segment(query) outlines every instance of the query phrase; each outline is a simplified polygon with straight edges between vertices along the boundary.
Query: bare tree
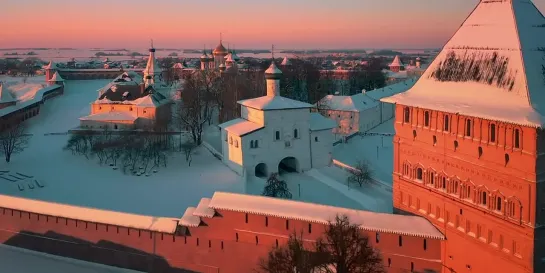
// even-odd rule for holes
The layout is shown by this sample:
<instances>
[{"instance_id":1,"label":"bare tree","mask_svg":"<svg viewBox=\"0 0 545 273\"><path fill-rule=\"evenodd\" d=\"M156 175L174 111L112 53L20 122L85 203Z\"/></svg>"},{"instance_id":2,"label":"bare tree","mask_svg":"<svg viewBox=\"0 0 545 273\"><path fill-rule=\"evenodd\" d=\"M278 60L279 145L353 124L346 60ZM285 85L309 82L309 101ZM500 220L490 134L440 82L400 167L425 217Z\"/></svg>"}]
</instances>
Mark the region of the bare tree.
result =
<instances>
[{"instance_id":1,"label":"bare tree","mask_svg":"<svg viewBox=\"0 0 545 273\"><path fill-rule=\"evenodd\" d=\"M349 184L351 183L355 183L359 184L360 187L371 182L373 173L369 166L370 165L363 161L359 161L356 165L354 169L349 169L350 176L346 179Z\"/></svg>"},{"instance_id":2,"label":"bare tree","mask_svg":"<svg viewBox=\"0 0 545 273\"><path fill-rule=\"evenodd\" d=\"M286 182L279 179L278 178L278 173L272 173L268 179L265 187L262 194L263 196L276 197L290 199L292 198L292 194L289 190Z\"/></svg>"},{"instance_id":3,"label":"bare tree","mask_svg":"<svg viewBox=\"0 0 545 273\"><path fill-rule=\"evenodd\" d=\"M204 125L210 120L210 116L213 112L213 95L217 87L216 86L217 82L215 72L211 71L200 71L196 71L185 80L184 87L182 94L182 101L177 103L176 118L178 126L180 130L187 130L192 134L193 142L199 145L202 143L202 134L204 129Z\"/></svg>"},{"instance_id":4,"label":"bare tree","mask_svg":"<svg viewBox=\"0 0 545 273\"><path fill-rule=\"evenodd\" d=\"M311 273L321 266L321 261L319 255L312 249L306 247L302 237L302 233L298 236L295 232L289 236L287 244L279 247L277 246L270 250L266 259L261 259L258 267L260 272L267 273Z\"/></svg>"},{"instance_id":5,"label":"bare tree","mask_svg":"<svg viewBox=\"0 0 545 273\"><path fill-rule=\"evenodd\" d=\"M193 153L194 155L194 151L197 146L195 143L190 140L189 140L182 144L182 149L184 153L186 161L187 163L188 161L188 166L191 166L192 158Z\"/></svg>"},{"instance_id":6,"label":"bare tree","mask_svg":"<svg viewBox=\"0 0 545 273\"><path fill-rule=\"evenodd\" d=\"M346 215L337 215L335 221L327 226L324 237L317 240L316 245L316 252L320 254L323 259L322 272L333 273L380 273L385 272L382 263L382 259L379 252L370 245L368 238L357 225L351 223Z\"/></svg>"},{"instance_id":7,"label":"bare tree","mask_svg":"<svg viewBox=\"0 0 545 273\"><path fill-rule=\"evenodd\" d=\"M27 146L31 135L27 134L26 130L26 126L21 123L18 123L6 129L0 133L0 142L2 149L1 151L5 157L6 162L10 162L12 155L22 152Z\"/></svg>"}]
</instances>

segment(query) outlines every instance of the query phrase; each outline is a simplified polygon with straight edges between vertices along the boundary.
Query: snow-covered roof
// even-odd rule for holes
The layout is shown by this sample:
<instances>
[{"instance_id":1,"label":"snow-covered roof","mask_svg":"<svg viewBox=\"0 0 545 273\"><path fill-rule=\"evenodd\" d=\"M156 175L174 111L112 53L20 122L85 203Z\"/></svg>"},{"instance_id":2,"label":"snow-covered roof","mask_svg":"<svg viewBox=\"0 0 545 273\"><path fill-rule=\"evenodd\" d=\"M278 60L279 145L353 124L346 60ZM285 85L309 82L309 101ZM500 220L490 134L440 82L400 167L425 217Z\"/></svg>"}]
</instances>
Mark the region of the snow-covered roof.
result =
<instances>
[{"instance_id":1,"label":"snow-covered roof","mask_svg":"<svg viewBox=\"0 0 545 273\"><path fill-rule=\"evenodd\" d=\"M8 88L4 88L4 86L0 81L0 103L8 103L15 102L16 100L7 89Z\"/></svg>"},{"instance_id":2,"label":"snow-covered roof","mask_svg":"<svg viewBox=\"0 0 545 273\"><path fill-rule=\"evenodd\" d=\"M404 66L398 55L396 55L393 61L389 66L392 67L400 67Z\"/></svg>"},{"instance_id":3,"label":"snow-covered roof","mask_svg":"<svg viewBox=\"0 0 545 273\"><path fill-rule=\"evenodd\" d=\"M327 225L335 220L336 215L344 215L348 216L351 223L358 225L361 229L376 232L382 232L436 239L445 239L444 235L427 220L422 217L378 213L323 205L268 197L238 194L221 192L215 192L208 206L217 210L223 210L247 213L291 219Z\"/></svg>"},{"instance_id":4,"label":"snow-covered roof","mask_svg":"<svg viewBox=\"0 0 545 273\"><path fill-rule=\"evenodd\" d=\"M454 113L534 127L543 127L545 119L545 75L542 70L545 65L545 18L530 0L509 0L507 1L481 1L475 9L445 46L413 88L407 92L386 99L382 101Z\"/></svg>"},{"instance_id":5,"label":"snow-covered roof","mask_svg":"<svg viewBox=\"0 0 545 273\"><path fill-rule=\"evenodd\" d=\"M321 100L321 103L325 109L330 110L342 111L357 112L364 111L370 108L376 107L379 103L378 101L362 93L351 96L341 96L329 95L325 97Z\"/></svg>"},{"instance_id":6,"label":"snow-covered roof","mask_svg":"<svg viewBox=\"0 0 545 273\"><path fill-rule=\"evenodd\" d=\"M215 213L214 209L210 208L209 207L210 198L202 198L199 203L196 209L194 210L193 215L201 217L211 218L214 217Z\"/></svg>"},{"instance_id":7,"label":"snow-covered roof","mask_svg":"<svg viewBox=\"0 0 545 273\"><path fill-rule=\"evenodd\" d=\"M0 195L0 207L40 214L79 220L111 225L169 233L174 233L178 224L177 219L171 218L157 217L102 210L92 208L69 205L10 196L4 195Z\"/></svg>"},{"instance_id":8,"label":"snow-covered roof","mask_svg":"<svg viewBox=\"0 0 545 273\"><path fill-rule=\"evenodd\" d=\"M287 66L291 65L291 61L287 58L287 56L285 57L284 58L281 64L283 66Z\"/></svg>"},{"instance_id":9,"label":"snow-covered roof","mask_svg":"<svg viewBox=\"0 0 545 273\"><path fill-rule=\"evenodd\" d=\"M42 102L44 94L53 90L62 87L55 84L50 86L40 89L34 92L33 91L27 92L24 96L23 94L24 99L21 99L21 97L18 97L18 102L17 104L0 109L0 117L4 116L34 104ZM35 85L34 83L30 85Z\"/></svg>"},{"instance_id":10,"label":"snow-covered roof","mask_svg":"<svg viewBox=\"0 0 545 273\"><path fill-rule=\"evenodd\" d=\"M291 109L308 108L312 108L313 106L307 103L287 98L279 96L263 96L257 98L244 100L237 102L240 104L247 107L252 108L259 110L274 110Z\"/></svg>"},{"instance_id":11,"label":"snow-covered roof","mask_svg":"<svg viewBox=\"0 0 545 273\"><path fill-rule=\"evenodd\" d=\"M131 112L106 112L102 113L99 113L86 116L80 118L80 120L89 121L135 121L138 117L134 114Z\"/></svg>"},{"instance_id":12,"label":"snow-covered roof","mask_svg":"<svg viewBox=\"0 0 545 273\"><path fill-rule=\"evenodd\" d=\"M327 130L330 129L337 127L337 125L335 121L325 117L318 113L311 113L310 118L310 130L313 131Z\"/></svg>"},{"instance_id":13,"label":"snow-covered roof","mask_svg":"<svg viewBox=\"0 0 545 273\"><path fill-rule=\"evenodd\" d=\"M243 136L264 128L264 126L255 123L241 118L236 118L238 119L235 119L219 125L220 128L222 128L230 133L231 133L238 136Z\"/></svg>"},{"instance_id":14,"label":"snow-covered roof","mask_svg":"<svg viewBox=\"0 0 545 273\"><path fill-rule=\"evenodd\" d=\"M49 81L54 82L63 82L65 81L60 75L57 70L54 75L53 75Z\"/></svg>"},{"instance_id":15,"label":"snow-covered roof","mask_svg":"<svg viewBox=\"0 0 545 273\"><path fill-rule=\"evenodd\" d=\"M191 227L197 227L200 225L201 221L200 217L195 215L194 214L194 213L196 209L195 207L188 207L179 222L180 226Z\"/></svg>"},{"instance_id":16,"label":"snow-covered roof","mask_svg":"<svg viewBox=\"0 0 545 273\"><path fill-rule=\"evenodd\" d=\"M386 86L385 87L366 92L366 95L373 99L378 100L382 99L383 98L395 95L400 93L405 92L414 86L417 80L415 79L409 79L398 83Z\"/></svg>"},{"instance_id":17,"label":"snow-covered roof","mask_svg":"<svg viewBox=\"0 0 545 273\"><path fill-rule=\"evenodd\" d=\"M274 61L274 59L271 63L271 64L267 70L266 69L265 74L282 74L282 72L276 65Z\"/></svg>"}]
</instances>

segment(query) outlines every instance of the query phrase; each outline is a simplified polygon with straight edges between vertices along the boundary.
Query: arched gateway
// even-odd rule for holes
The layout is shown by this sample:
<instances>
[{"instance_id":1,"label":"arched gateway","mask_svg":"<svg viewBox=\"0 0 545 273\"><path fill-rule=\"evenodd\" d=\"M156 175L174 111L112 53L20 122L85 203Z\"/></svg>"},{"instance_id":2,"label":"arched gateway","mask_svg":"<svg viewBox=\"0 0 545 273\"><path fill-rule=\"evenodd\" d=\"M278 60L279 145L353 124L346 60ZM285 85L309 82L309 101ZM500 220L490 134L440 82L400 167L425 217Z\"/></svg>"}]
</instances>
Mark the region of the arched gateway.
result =
<instances>
[{"instance_id":1,"label":"arched gateway","mask_svg":"<svg viewBox=\"0 0 545 273\"><path fill-rule=\"evenodd\" d=\"M297 159L294 157L286 157L279 162L278 170L280 174L285 173L295 172L299 172L300 171L299 167L299 163Z\"/></svg>"}]
</instances>

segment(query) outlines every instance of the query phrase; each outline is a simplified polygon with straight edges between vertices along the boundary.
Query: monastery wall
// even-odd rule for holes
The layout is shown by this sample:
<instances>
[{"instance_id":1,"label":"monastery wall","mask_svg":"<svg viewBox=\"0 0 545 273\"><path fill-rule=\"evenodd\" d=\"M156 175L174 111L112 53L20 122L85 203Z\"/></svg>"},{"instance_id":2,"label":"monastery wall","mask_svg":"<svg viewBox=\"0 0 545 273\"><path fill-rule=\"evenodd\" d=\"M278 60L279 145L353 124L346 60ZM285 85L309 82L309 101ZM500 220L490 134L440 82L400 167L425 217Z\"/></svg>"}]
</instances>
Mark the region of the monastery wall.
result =
<instances>
[{"instance_id":1,"label":"monastery wall","mask_svg":"<svg viewBox=\"0 0 545 273\"><path fill-rule=\"evenodd\" d=\"M35 213L0 207L0 243L26 248L58 255L147 272L189 272L185 270L200 272L254 272L261 257L265 257L272 248L286 243L289 235L295 232L300 233L309 245L324 233L325 228L323 224L271 216L267 216L222 210L217 210L212 218L201 217L199 226L178 226L176 232L170 233L85 221ZM405 235L388 232L379 232L363 231L368 236L370 244L381 251L387 272L406 272L410 270L417 272L441 272L441 261L443 240L436 238L426 238L413 235Z\"/></svg>"}]
</instances>

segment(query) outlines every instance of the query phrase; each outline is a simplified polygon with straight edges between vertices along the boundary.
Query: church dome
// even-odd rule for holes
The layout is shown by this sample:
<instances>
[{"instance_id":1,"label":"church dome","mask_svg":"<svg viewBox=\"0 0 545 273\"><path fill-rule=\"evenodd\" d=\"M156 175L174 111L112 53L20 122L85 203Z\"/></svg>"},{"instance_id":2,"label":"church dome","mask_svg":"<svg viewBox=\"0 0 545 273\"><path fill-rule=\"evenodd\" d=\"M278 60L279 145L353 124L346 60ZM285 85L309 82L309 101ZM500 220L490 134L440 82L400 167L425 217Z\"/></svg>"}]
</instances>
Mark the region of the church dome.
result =
<instances>
[{"instance_id":1,"label":"church dome","mask_svg":"<svg viewBox=\"0 0 545 273\"><path fill-rule=\"evenodd\" d=\"M205 51L203 51L203 53L200 58L202 60L208 60L209 59L208 54L207 55Z\"/></svg>"},{"instance_id":2,"label":"church dome","mask_svg":"<svg viewBox=\"0 0 545 273\"><path fill-rule=\"evenodd\" d=\"M220 43L215 49L214 48L213 54L227 54L228 52L226 48L225 48L221 42Z\"/></svg>"}]
</instances>

